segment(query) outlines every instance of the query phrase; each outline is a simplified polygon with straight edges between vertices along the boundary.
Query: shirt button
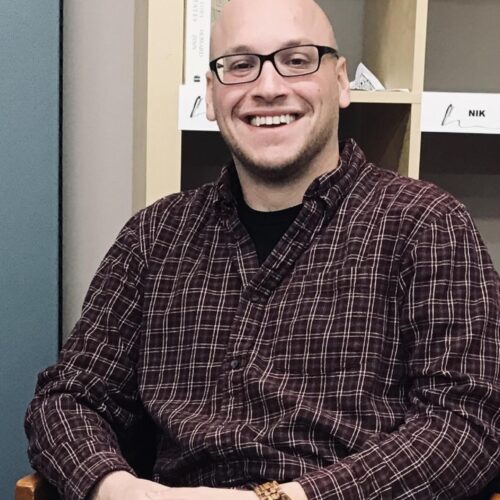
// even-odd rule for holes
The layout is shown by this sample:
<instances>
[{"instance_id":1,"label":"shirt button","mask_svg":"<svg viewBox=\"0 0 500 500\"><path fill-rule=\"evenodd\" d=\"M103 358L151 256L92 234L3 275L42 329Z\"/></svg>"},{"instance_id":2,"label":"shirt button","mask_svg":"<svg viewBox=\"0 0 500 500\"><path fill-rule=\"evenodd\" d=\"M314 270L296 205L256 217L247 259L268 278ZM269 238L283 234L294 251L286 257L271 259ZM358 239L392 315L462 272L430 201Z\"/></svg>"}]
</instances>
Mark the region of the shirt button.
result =
<instances>
[{"instance_id":1,"label":"shirt button","mask_svg":"<svg viewBox=\"0 0 500 500\"><path fill-rule=\"evenodd\" d=\"M258 304L259 304L263 303L264 299L263 297L256 293L255 293L250 297L251 302Z\"/></svg>"},{"instance_id":2,"label":"shirt button","mask_svg":"<svg viewBox=\"0 0 500 500\"><path fill-rule=\"evenodd\" d=\"M236 369L239 368L240 364L240 361L236 359L232 359L234 360L231 360L230 365L232 369Z\"/></svg>"}]
</instances>

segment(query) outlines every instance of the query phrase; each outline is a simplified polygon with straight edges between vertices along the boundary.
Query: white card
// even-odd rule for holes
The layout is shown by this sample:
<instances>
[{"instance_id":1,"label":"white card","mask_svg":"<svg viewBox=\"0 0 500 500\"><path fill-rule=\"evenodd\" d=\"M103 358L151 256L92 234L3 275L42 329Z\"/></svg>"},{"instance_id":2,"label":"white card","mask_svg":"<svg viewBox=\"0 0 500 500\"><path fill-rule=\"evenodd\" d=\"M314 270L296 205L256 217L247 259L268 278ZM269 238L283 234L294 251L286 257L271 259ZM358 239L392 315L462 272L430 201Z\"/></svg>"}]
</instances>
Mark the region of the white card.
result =
<instances>
[{"instance_id":1,"label":"white card","mask_svg":"<svg viewBox=\"0 0 500 500\"><path fill-rule=\"evenodd\" d=\"M205 100L206 86L203 84L192 84L188 85L181 85L179 89L179 102L178 125L179 130L202 131L217 131L219 130L216 122L209 121L206 116L206 104Z\"/></svg>"},{"instance_id":2,"label":"white card","mask_svg":"<svg viewBox=\"0 0 500 500\"><path fill-rule=\"evenodd\" d=\"M428 132L464 133L485 134L500 134L500 94L493 94L424 92L422 98L422 110L421 131Z\"/></svg>"}]
</instances>

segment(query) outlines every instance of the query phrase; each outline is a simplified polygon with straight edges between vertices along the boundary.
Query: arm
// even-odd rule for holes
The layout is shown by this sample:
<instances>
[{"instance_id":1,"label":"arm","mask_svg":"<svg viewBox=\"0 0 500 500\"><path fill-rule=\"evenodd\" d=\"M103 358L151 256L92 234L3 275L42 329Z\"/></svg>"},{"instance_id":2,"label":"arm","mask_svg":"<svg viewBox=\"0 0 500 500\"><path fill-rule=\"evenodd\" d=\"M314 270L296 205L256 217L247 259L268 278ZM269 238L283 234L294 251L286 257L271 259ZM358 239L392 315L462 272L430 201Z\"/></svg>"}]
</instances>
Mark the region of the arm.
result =
<instances>
[{"instance_id":1,"label":"arm","mask_svg":"<svg viewBox=\"0 0 500 500\"><path fill-rule=\"evenodd\" d=\"M40 374L34 399L27 412L26 429L29 440L29 454L32 465L57 486L65 498L84 498L95 482L108 472L115 470L132 470L120 453L118 437L132 427L141 415L141 406L137 396L135 369L142 300L141 275L145 267L140 241L137 235L138 215L125 226L99 268L92 282L85 301L81 317L60 355L58 363Z\"/></svg>"},{"instance_id":2,"label":"arm","mask_svg":"<svg viewBox=\"0 0 500 500\"><path fill-rule=\"evenodd\" d=\"M309 499L366 498L460 498L478 491L497 474L500 467L500 308L499 279L468 215L459 209L426 226L415 238L407 250L400 274L400 336L407 353L407 378L404 382L408 405L404 422L393 433L376 435L363 449L329 467L299 478Z\"/></svg>"},{"instance_id":3,"label":"arm","mask_svg":"<svg viewBox=\"0 0 500 500\"><path fill-rule=\"evenodd\" d=\"M244 490L200 487L192 488L169 488L153 482L141 480L124 471L116 471L107 475L97 484L92 493L89 500L112 500L116 499L125 500L135 500L156 498L164 500L257 500L257 496L252 490ZM280 485L281 491L288 495L291 500L307 500L302 488L296 481Z\"/></svg>"}]
</instances>

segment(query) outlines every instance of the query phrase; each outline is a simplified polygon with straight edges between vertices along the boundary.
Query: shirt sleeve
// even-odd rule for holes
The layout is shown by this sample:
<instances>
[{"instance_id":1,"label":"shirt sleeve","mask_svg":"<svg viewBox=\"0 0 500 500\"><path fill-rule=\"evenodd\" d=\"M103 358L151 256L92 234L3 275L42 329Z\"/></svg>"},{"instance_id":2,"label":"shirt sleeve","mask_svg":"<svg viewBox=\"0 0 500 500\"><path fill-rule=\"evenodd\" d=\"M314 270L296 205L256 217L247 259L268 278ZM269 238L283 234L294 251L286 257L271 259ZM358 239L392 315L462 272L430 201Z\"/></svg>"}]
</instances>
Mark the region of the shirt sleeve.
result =
<instances>
[{"instance_id":1,"label":"shirt sleeve","mask_svg":"<svg viewBox=\"0 0 500 500\"><path fill-rule=\"evenodd\" d=\"M138 352L138 339L142 310L142 276L145 266L137 227L140 214L136 215L123 229L101 264L91 284L84 303L81 317L60 354L58 363L42 372L39 376L34 399L28 408L25 425L29 443L28 455L33 466L58 488L65 499L84 499L96 482L106 474L115 470L133 471L120 452L119 435L126 432L140 419L142 409L138 396L135 368Z\"/></svg>"},{"instance_id":2,"label":"shirt sleeve","mask_svg":"<svg viewBox=\"0 0 500 500\"><path fill-rule=\"evenodd\" d=\"M382 498L400 499L445 498L462 498L479 491L499 473L500 463L500 281L483 244L468 214L460 208L426 226L409 246L399 277L400 309L400 335L407 352L407 380L402 381L407 395L408 407L403 424L392 433L375 435L359 452L328 467L298 478L309 499Z\"/></svg>"}]
</instances>

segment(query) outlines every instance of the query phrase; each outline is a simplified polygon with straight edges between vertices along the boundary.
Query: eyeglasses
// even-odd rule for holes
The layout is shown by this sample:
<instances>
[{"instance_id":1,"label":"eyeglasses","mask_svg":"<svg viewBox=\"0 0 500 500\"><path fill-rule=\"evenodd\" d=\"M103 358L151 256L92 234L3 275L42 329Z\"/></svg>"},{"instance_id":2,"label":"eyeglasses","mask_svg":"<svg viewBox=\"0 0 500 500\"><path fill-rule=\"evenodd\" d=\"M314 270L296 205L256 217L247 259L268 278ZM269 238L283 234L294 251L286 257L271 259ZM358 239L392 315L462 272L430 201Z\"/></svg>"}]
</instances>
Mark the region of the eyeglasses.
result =
<instances>
[{"instance_id":1,"label":"eyeglasses","mask_svg":"<svg viewBox=\"0 0 500 500\"><path fill-rule=\"evenodd\" d=\"M293 77L302 76L314 73L319 69L322 58L325 54L332 54L335 58L339 57L338 51L330 47L310 44L284 48L266 55L244 53L227 55L212 60L209 64L210 68L216 75L219 81L225 85L233 85L253 82L259 78L264 62L270 61L281 77Z\"/></svg>"}]
</instances>

